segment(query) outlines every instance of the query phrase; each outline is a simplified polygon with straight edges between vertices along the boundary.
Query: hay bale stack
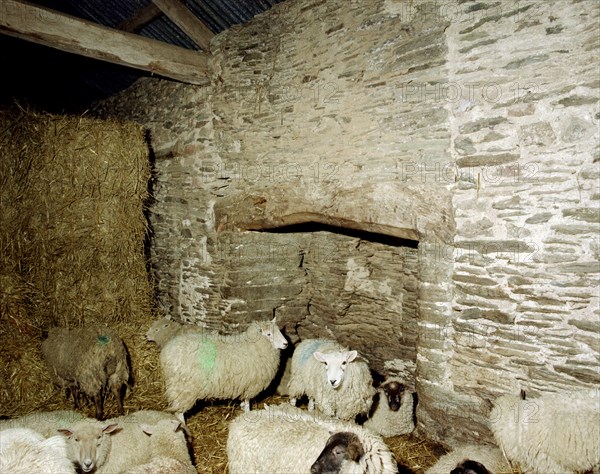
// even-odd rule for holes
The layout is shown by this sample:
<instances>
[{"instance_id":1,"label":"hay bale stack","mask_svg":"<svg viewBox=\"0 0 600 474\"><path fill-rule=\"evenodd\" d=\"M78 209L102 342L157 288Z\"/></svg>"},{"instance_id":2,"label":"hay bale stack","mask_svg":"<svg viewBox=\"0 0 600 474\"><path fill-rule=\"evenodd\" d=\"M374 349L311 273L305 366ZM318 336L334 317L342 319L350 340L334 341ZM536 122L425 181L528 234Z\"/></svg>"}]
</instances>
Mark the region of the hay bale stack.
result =
<instances>
[{"instance_id":1,"label":"hay bale stack","mask_svg":"<svg viewBox=\"0 0 600 474\"><path fill-rule=\"evenodd\" d=\"M143 129L137 124L78 117L57 116L14 108L0 111L0 270L0 335L3 345L0 355L1 378L0 383L0 408L3 414L17 414L23 410L44 408L52 391L39 351L43 331L54 325L73 327L87 322L104 323L114 326L126 324L139 329L141 322L150 324L152 288L146 269L144 250L147 228L144 210L150 173L148 151Z\"/></svg>"},{"instance_id":2,"label":"hay bale stack","mask_svg":"<svg viewBox=\"0 0 600 474\"><path fill-rule=\"evenodd\" d=\"M1 194L3 212L0 241L8 251L5 258L12 260L4 268L10 268L31 285L30 316L37 326L68 325L89 319L105 322L124 320L141 311L148 314L150 289L145 264L143 244L147 229L143 211L149 176L148 150L141 127L137 125L79 117L67 117L12 110L0 112L0 174L3 180Z\"/></svg>"}]
</instances>

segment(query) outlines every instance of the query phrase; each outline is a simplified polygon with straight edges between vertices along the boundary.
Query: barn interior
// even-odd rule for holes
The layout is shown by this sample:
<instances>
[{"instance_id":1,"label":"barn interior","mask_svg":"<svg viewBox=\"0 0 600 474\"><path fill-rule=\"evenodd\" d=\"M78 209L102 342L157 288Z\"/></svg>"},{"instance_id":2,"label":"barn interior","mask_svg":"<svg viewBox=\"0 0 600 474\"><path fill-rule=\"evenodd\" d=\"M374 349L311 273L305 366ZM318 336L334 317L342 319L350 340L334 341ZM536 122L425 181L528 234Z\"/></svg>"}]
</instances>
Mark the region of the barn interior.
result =
<instances>
[{"instance_id":1,"label":"barn interior","mask_svg":"<svg viewBox=\"0 0 600 474\"><path fill-rule=\"evenodd\" d=\"M134 378L125 399L126 410L166 408L157 347L143 338L151 323L162 316L229 334L274 316L290 342L325 336L360 352L377 376L398 375L417 396L415 432L386 440L402 469L422 474L442 452L464 442L494 442L488 423L489 402L506 393L531 395L600 386L600 254L599 35L600 3L574 0L504 2L460 0L442 3L423 0L128 0L109 4L98 0L3 0L0 6L0 52L6 69L0 116L0 247L0 372L0 415L10 416L71 406L51 381L41 357L40 344L50 327L100 323L118 328L130 352ZM241 410L236 402L211 402L197 408L188 418L198 472L227 473L227 425ZM270 391L254 402L281 400ZM107 414L116 416L115 405L107 399Z\"/></svg>"}]
</instances>

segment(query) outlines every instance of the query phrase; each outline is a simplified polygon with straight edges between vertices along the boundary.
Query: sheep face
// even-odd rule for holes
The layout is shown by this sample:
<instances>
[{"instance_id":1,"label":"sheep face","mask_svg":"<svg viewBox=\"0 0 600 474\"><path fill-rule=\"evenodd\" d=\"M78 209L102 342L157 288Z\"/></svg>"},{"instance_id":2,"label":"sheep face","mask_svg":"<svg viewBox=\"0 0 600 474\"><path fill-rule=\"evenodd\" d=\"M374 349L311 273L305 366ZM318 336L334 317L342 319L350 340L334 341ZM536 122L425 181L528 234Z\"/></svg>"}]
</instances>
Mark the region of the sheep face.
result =
<instances>
[{"instance_id":1,"label":"sheep face","mask_svg":"<svg viewBox=\"0 0 600 474\"><path fill-rule=\"evenodd\" d=\"M270 341L274 348L282 350L287 348L288 344L285 338L278 327L275 318L273 320L266 324L261 325L260 329L262 336L266 337Z\"/></svg>"},{"instance_id":2,"label":"sheep face","mask_svg":"<svg viewBox=\"0 0 600 474\"><path fill-rule=\"evenodd\" d=\"M66 436L69 440L70 445L69 449L71 458L80 468L85 473L92 472L95 468L104 463L110 449L110 435L118 428L118 424L112 424L104 426L93 423L84 423L76 425L73 429L59 429L58 431Z\"/></svg>"},{"instance_id":3,"label":"sheep face","mask_svg":"<svg viewBox=\"0 0 600 474\"><path fill-rule=\"evenodd\" d=\"M337 389L342 384L347 364L351 363L357 356L357 351L353 350L354 351L336 351L324 353L318 351L313 353L314 359L326 365L326 376L327 382L333 389Z\"/></svg>"},{"instance_id":4,"label":"sheep face","mask_svg":"<svg viewBox=\"0 0 600 474\"><path fill-rule=\"evenodd\" d=\"M390 382L386 383L381 387L387 399L389 407L391 411L398 411L401 405L401 399L405 389L404 385L395 381Z\"/></svg>"},{"instance_id":5,"label":"sheep face","mask_svg":"<svg viewBox=\"0 0 600 474\"><path fill-rule=\"evenodd\" d=\"M340 472L344 463L348 462L352 462L356 463L364 454L364 449L357 435L350 432L339 432L332 435L328 440L325 447L317 459L311 467L311 474L336 474Z\"/></svg>"},{"instance_id":6,"label":"sheep face","mask_svg":"<svg viewBox=\"0 0 600 474\"><path fill-rule=\"evenodd\" d=\"M151 325L146 334L146 339L151 342L156 342L161 341L172 332L175 332L180 325L173 321L164 318L156 321Z\"/></svg>"}]
</instances>

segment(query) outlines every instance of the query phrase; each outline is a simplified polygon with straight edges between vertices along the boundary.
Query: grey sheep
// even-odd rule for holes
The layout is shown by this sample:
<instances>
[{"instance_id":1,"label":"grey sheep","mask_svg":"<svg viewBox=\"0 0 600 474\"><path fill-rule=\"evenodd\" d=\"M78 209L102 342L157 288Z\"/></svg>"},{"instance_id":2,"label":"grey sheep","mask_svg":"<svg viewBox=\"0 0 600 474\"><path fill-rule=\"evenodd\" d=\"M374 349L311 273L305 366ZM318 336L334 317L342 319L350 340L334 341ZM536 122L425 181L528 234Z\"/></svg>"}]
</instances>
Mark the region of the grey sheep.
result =
<instances>
[{"instance_id":1,"label":"grey sheep","mask_svg":"<svg viewBox=\"0 0 600 474\"><path fill-rule=\"evenodd\" d=\"M42 342L42 353L54 381L58 386L71 390L74 400L75 408L79 408L79 390L93 401L95 405L97 419L103 419L104 390L108 386L115 397L118 405L119 413L123 414L123 388L129 381L129 368L126 349L122 340L113 329L97 326L89 326L74 329L60 328L52 328L47 339Z\"/></svg>"},{"instance_id":2,"label":"grey sheep","mask_svg":"<svg viewBox=\"0 0 600 474\"><path fill-rule=\"evenodd\" d=\"M169 410L178 413L184 413L192 407L198 399L242 399L242 408L247 412L250 408L249 401L269 386L278 371L281 350L288 346L274 319L271 321L253 322L244 333L225 336L205 333L199 334L182 334L170 340L161 351L160 359L164 374Z\"/></svg>"}]
</instances>

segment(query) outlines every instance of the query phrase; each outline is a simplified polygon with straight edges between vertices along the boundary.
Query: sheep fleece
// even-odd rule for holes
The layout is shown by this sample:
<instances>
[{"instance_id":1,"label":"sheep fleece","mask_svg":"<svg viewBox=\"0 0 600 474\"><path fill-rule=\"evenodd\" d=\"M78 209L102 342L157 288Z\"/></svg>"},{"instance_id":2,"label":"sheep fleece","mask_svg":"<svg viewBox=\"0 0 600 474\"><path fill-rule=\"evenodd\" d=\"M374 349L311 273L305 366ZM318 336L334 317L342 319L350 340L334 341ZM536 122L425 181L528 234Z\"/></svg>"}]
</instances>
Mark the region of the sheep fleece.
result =
<instances>
[{"instance_id":1,"label":"sheep fleece","mask_svg":"<svg viewBox=\"0 0 600 474\"><path fill-rule=\"evenodd\" d=\"M359 414L369 412L375 390L372 386L372 379L368 365L364 361L356 360L346 365L343 382L337 389L333 389L326 381L326 369L324 364L316 360L312 355L316 351L324 352L333 351L348 351L348 349L331 340L323 339L308 339L297 345L292 358L292 365L288 391L291 398L297 398L305 394L314 400L315 406L326 415L336 417L343 420L352 420Z\"/></svg>"},{"instance_id":2,"label":"sheep fleece","mask_svg":"<svg viewBox=\"0 0 600 474\"><path fill-rule=\"evenodd\" d=\"M232 421L229 428L227 451L230 474L299 473L310 474L310 467L317 460L332 432L349 431L357 434L366 452L357 463L351 463L342 473L350 471L373 474L378 473L385 474L397 472L397 465L390 450L379 436L353 423L317 415L286 404L271 407L242 414Z\"/></svg>"},{"instance_id":3,"label":"sheep fleece","mask_svg":"<svg viewBox=\"0 0 600 474\"><path fill-rule=\"evenodd\" d=\"M390 410L387 397L381 389L379 396L379 402L375 411L363 426L385 437L391 437L411 433L415 427L413 414L414 408L414 401L412 392L405 390L402 395L400 408L395 412ZM385 382L395 380L390 379Z\"/></svg>"},{"instance_id":4,"label":"sheep fleece","mask_svg":"<svg viewBox=\"0 0 600 474\"><path fill-rule=\"evenodd\" d=\"M29 429L19 428L14 428L0 432L0 472L14 474L28 474L38 472L44 472L66 474L75 474L75 468L67 456L66 440L61 436L54 436L46 439L39 433Z\"/></svg>"},{"instance_id":5,"label":"sheep fleece","mask_svg":"<svg viewBox=\"0 0 600 474\"><path fill-rule=\"evenodd\" d=\"M498 447L483 445L461 445L444 455L440 457L436 463L426 471L426 474L448 474L463 460L468 459L482 463L491 473L511 472L510 466Z\"/></svg>"},{"instance_id":6,"label":"sheep fleece","mask_svg":"<svg viewBox=\"0 0 600 474\"><path fill-rule=\"evenodd\" d=\"M267 323L271 328L272 322L252 323L246 331L240 334L225 336L202 334L183 334L174 338L165 345L160 354L160 360L164 373L167 397L172 411L183 413L191 408L198 399L251 399L267 388L277 373L280 359L280 351L274 347L268 339L261 334L261 330Z\"/></svg>"},{"instance_id":7,"label":"sheep fleece","mask_svg":"<svg viewBox=\"0 0 600 474\"><path fill-rule=\"evenodd\" d=\"M109 328L99 327L83 327L69 330L65 328L52 328L47 339L42 342L42 352L56 383L65 387L65 381L79 383L82 390L88 395L92 396L100 393L108 381L112 387L127 383L129 376L129 368L127 362L127 354L122 340L115 331Z\"/></svg>"},{"instance_id":8,"label":"sheep fleece","mask_svg":"<svg viewBox=\"0 0 600 474\"><path fill-rule=\"evenodd\" d=\"M505 452L508 458L519 463L524 472L541 474L582 472L600 469L600 391L596 389L544 394L540 398L523 400L516 396L505 395L498 398L490 415L490 426L498 444Z\"/></svg>"}]
</instances>

